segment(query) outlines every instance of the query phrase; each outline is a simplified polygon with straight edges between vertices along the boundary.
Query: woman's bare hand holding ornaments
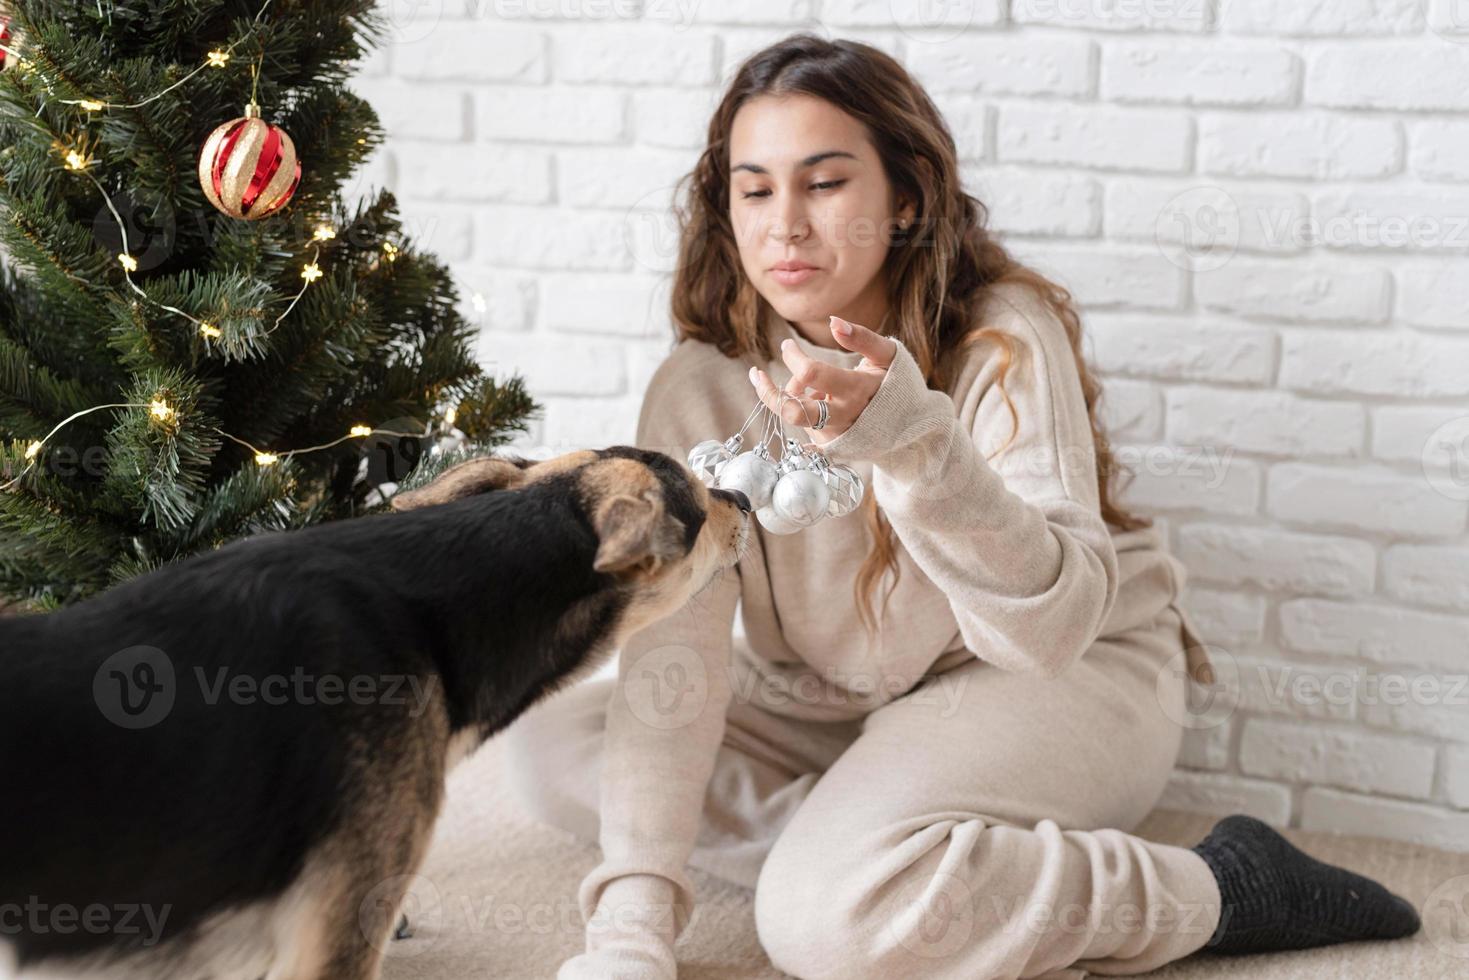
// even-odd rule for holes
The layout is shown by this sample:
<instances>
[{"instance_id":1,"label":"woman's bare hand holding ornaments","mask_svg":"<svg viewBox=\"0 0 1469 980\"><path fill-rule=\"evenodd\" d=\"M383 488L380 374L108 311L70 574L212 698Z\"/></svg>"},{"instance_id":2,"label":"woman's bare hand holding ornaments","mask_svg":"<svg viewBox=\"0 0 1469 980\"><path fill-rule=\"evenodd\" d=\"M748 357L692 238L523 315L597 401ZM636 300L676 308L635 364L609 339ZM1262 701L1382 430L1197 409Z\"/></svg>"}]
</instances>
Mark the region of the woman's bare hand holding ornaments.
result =
<instances>
[{"instance_id":1,"label":"woman's bare hand holding ornaments","mask_svg":"<svg viewBox=\"0 0 1469 980\"><path fill-rule=\"evenodd\" d=\"M811 358L791 339L782 344L781 355L793 374L785 389L778 389L766 373L756 367L751 368L750 379L762 403L786 422L803 427L818 446L837 437L852 426L876 393L896 354L896 341L860 325L832 316L830 326L833 338L845 349L863 354L863 360L849 370ZM827 423L819 429L815 428L821 415L823 400L827 410Z\"/></svg>"}]
</instances>

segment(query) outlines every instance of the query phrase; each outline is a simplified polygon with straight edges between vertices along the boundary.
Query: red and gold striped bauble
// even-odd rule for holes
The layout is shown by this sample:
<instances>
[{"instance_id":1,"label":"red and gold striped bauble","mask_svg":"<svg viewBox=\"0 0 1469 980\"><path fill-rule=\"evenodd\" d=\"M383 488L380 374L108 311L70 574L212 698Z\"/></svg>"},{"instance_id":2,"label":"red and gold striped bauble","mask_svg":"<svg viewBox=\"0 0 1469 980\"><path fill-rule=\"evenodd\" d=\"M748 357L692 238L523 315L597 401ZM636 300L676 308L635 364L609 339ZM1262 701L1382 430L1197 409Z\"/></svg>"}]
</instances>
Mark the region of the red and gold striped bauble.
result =
<instances>
[{"instance_id":1,"label":"red and gold striped bauble","mask_svg":"<svg viewBox=\"0 0 1469 980\"><path fill-rule=\"evenodd\" d=\"M0 46L5 50L0 50L0 72L9 71L21 60L19 52L19 37L12 24L10 16L0 6Z\"/></svg>"},{"instance_id":2,"label":"red and gold striped bauble","mask_svg":"<svg viewBox=\"0 0 1469 980\"><path fill-rule=\"evenodd\" d=\"M235 218L257 220L275 213L288 203L300 179L301 167L292 141L283 129L261 119L259 105L253 102L245 108L245 115L218 126L203 143L198 165L198 174L204 194L218 210Z\"/></svg>"}]
</instances>

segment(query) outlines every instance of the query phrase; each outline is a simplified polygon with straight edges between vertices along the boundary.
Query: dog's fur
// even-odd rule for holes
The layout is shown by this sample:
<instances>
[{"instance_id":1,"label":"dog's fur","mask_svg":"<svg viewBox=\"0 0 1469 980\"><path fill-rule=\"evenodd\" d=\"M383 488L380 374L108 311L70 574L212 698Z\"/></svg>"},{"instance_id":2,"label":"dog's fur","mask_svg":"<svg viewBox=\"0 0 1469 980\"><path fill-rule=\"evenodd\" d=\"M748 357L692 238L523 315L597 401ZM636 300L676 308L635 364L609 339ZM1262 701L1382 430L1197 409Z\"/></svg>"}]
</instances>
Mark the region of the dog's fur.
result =
<instances>
[{"instance_id":1,"label":"dog's fur","mask_svg":"<svg viewBox=\"0 0 1469 980\"><path fill-rule=\"evenodd\" d=\"M356 980L375 977L410 878L421 864L451 766L535 702L589 672L630 634L681 607L742 556L749 534L748 502L739 493L708 489L681 464L660 453L620 445L538 461L492 456L461 463L422 488L397 494L393 513L257 536L169 565L63 611L0 620L0 967L14 957L22 978L97 976L178 980ZM100 709L115 687L135 706L131 681L164 690L160 663L173 667L173 706L156 724L121 728ZM311 685L288 688L234 688L239 678L307 677ZM137 672L139 646L155 648L149 674ZM350 683L370 679L371 697L348 696Z\"/></svg>"}]
</instances>

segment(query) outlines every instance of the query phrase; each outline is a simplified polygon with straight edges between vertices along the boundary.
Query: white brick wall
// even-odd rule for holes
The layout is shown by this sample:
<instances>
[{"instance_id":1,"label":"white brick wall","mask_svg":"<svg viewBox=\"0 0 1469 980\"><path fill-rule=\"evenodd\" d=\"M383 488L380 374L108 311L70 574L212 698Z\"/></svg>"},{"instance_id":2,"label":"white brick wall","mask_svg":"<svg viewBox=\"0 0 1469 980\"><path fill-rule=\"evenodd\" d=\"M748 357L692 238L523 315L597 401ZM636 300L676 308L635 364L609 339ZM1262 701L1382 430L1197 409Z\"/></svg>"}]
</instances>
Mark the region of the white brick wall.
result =
<instances>
[{"instance_id":1,"label":"white brick wall","mask_svg":"<svg viewBox=\"0 0 1469 980\"><path fill-rule=\"evenodd\" d=\"M878 0L444 0L444 4L391 4L396 37L353 84L377 106L391 140L356 184L392 186L418 241L454 265L487 366L523 372L548 410L524 442L566 448L631 440L645 383L668 347L669 191L698 154L711 107L740 58L796 29L865 40L899 57L928 88L956 134L968 188L990 206L994 225L1021 256L1071 287L1083 306L1089 356L1106 382L1106 421L1135 478L1122 500L1156 515L1191 572L1187 601L1233 681L1217 724L1190 730L1165 804L1221 812L1246 811L1283 824L1388 835L1469 849L1469 305L1469 3L1464 0L983 0L939 5Z\"/></svg>"}]
</instances>

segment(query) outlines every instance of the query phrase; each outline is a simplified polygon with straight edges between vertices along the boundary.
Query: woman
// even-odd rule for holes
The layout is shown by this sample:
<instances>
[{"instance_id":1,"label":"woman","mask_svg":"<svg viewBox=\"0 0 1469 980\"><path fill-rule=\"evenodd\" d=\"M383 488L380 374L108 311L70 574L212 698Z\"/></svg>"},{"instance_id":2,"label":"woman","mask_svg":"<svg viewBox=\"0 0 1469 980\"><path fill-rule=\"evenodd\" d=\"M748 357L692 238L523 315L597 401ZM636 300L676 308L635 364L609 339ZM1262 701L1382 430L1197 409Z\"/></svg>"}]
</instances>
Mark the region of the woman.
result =
<instances>
[{"instance_id":1,"label":"woman","mask_svg":"<svg viewBox=\"0 0 1469 980\"><path fill-rule=\"evenodd\" d=\"M758 936L775 965L796 977L1021 977L1140 973L1204 948L1236 953L1410 934L1419 927L1413 908L1372 881L1310 859L1256 819L1227 817L1194 849L1160 845L1127 834L1155 805L1176 762L1189 682L1212 681L1204 649L1177 603L1185 574L1156 529L1112 500L1113 458L1095 415L1100 388L1082 360L1080 327L1067 292L1014 262L985 229L983 207L961 191L953 140L930 100L894 60L865 44L796 35L757 53L742 66L715 114L689 190L672 301L680 341L652 378L640 414L637 443L682 458L695 443L738 431L759 399L806 441L865 478L863 511L784 536L762 529L740 565L674 617L640 631L620 652L617 680L583 685L525 715L509 732L513 781L533 813L602 844L604 860L580 885L587 951L562 965L560 978L674 978L673 943L694 908L686 863L754 889ZM731 637L737 599L747 635ZM880 611L872 593L887 581Z\"/></svg>"}]
</instances>

